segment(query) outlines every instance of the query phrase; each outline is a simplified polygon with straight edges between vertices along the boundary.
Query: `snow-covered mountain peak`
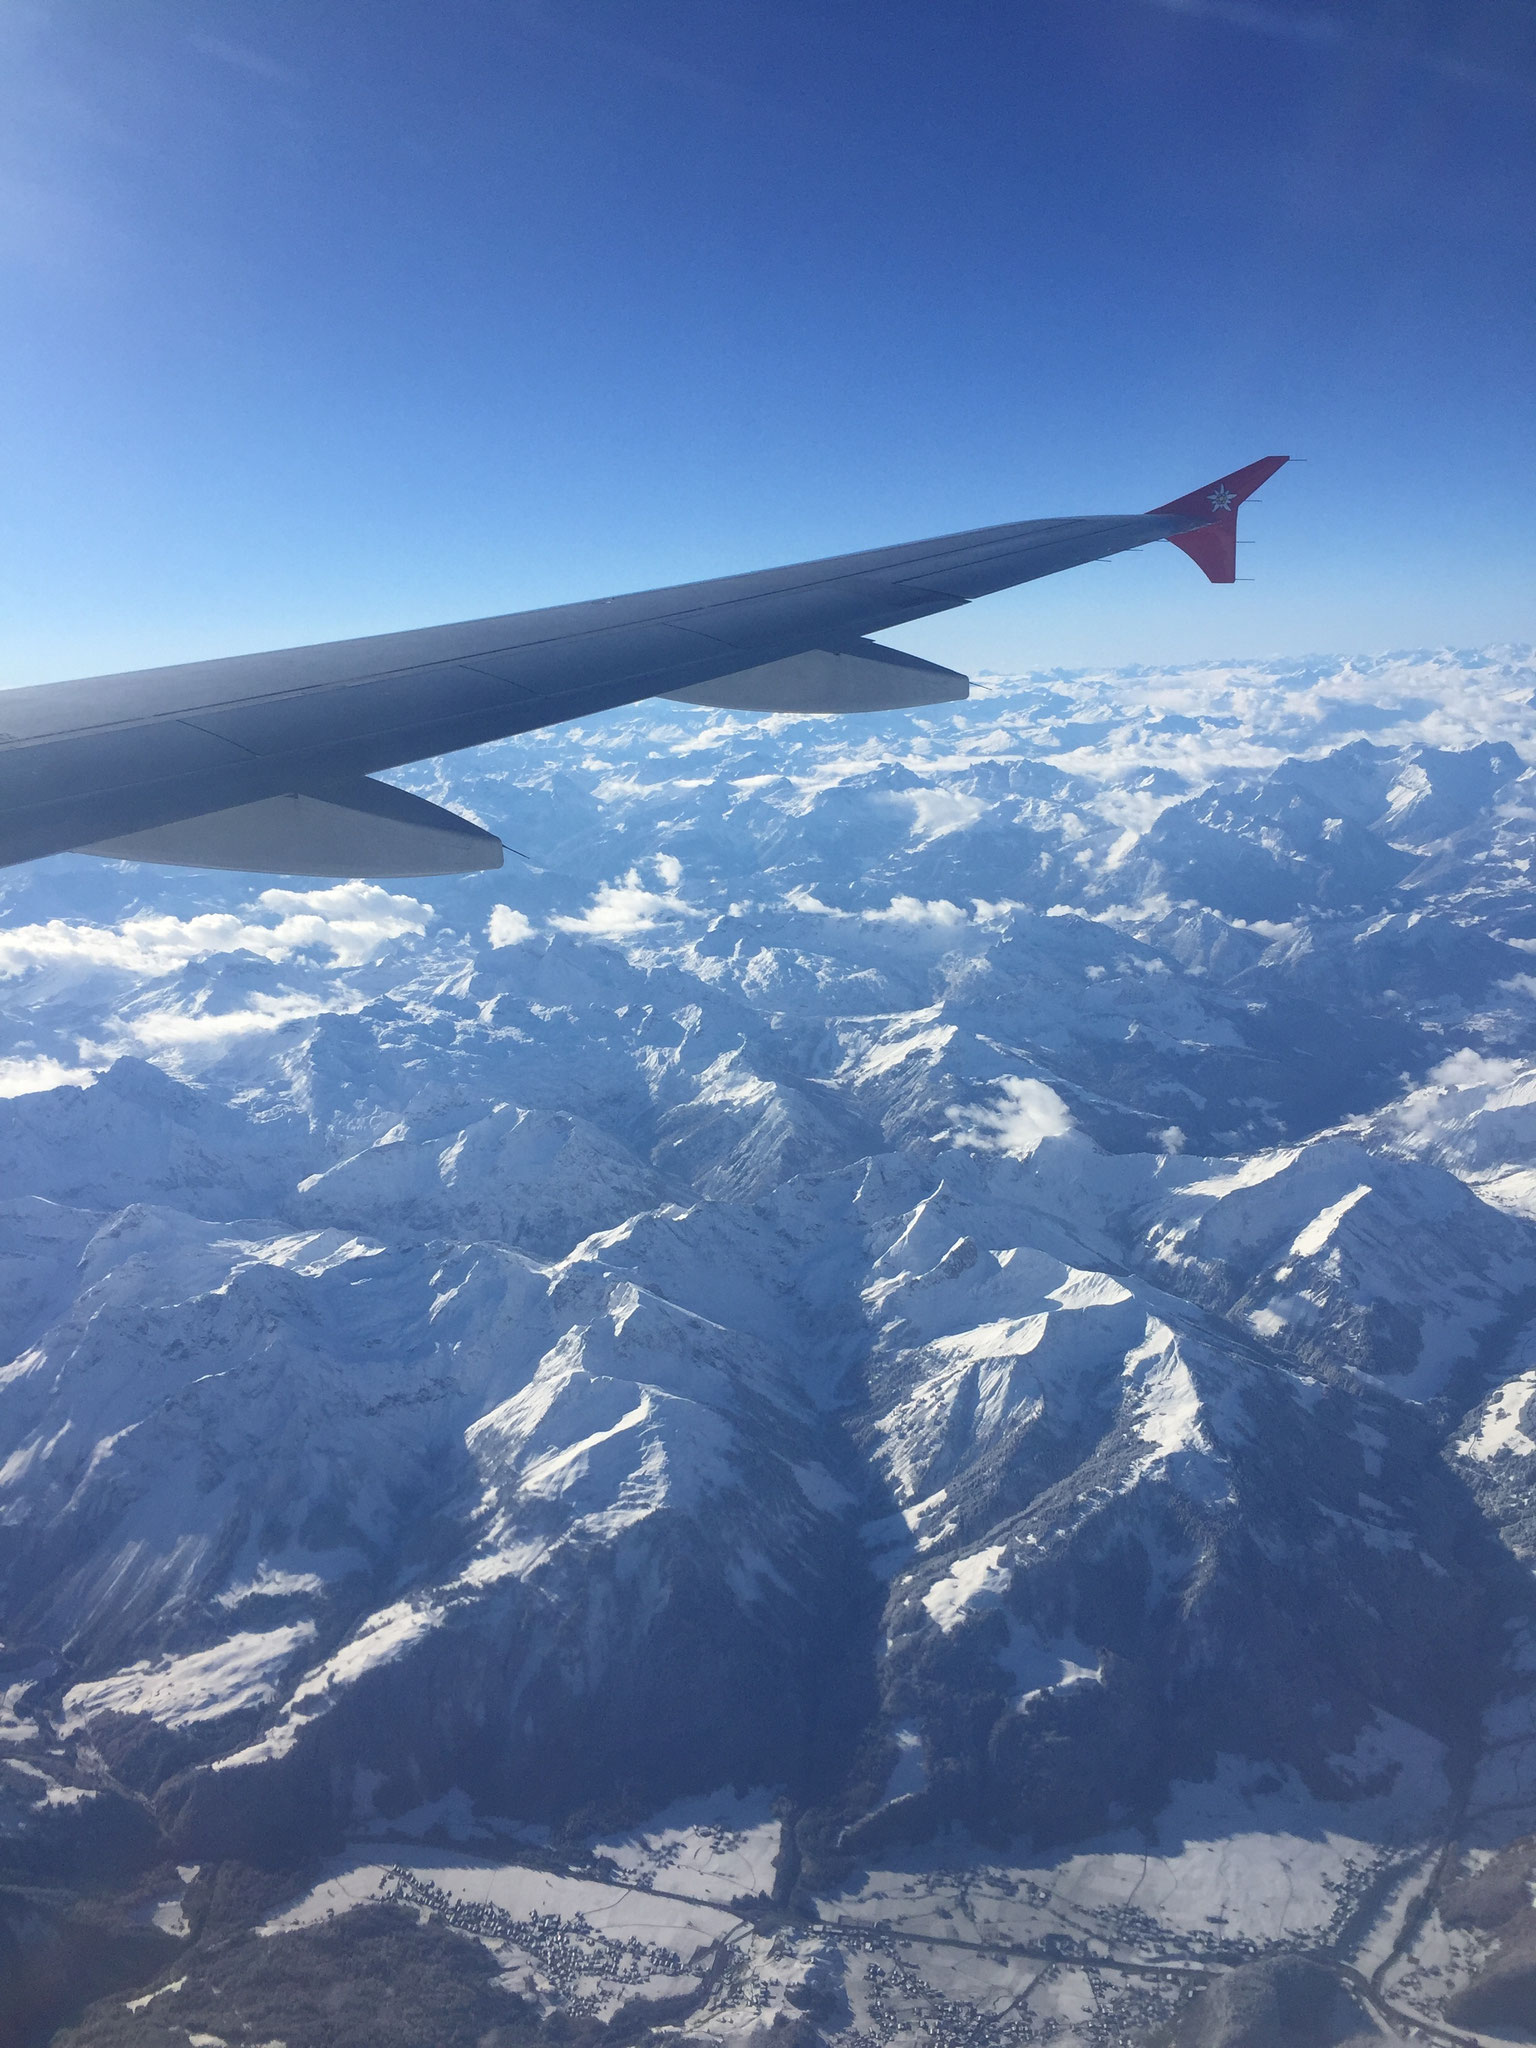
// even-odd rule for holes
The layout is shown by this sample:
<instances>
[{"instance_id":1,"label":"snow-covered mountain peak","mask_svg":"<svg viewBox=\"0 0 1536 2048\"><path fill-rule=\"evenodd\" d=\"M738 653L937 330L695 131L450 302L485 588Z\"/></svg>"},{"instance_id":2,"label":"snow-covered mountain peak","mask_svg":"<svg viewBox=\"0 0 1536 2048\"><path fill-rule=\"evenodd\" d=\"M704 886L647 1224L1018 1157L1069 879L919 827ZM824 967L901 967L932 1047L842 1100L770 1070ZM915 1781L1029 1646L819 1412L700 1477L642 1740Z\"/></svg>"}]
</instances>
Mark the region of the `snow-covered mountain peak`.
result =
<instances>
[{"instance_id":1,"label":"snow-covered mountain peak","mask_svg":"<svg viewBox=\"0 0 1536 2048\"><path fill-rule=\"evenodd\" d=\"M672 1987L684 2031L734 2040L780 2009L856 2046L922 2024L973 2043L1126 2038L1200 1972L1302 1941L1366 1981L1370 1900L1415 1942L1408 1874L1527 1831L1536 1348L1536 908L1531 899L1536 678L1526 653L989 679L969 705L846 725L642 708L492 748L416 778L533 856L495 876L317 890L65 859L0 878L0 1738L0 1860L28 1884L120 1852L129 1871L341 1860L244 1914L263 1953L380 1898L511 1954L548 2007ZM625 1914L681 1915L693 1932L626 1946L594 1932L622 1890ZM201 1927L198 1880L176 1878L149 1907ZM784 1917L753 1933L732 1902L777 1881ZM1442 1925L1446 1973L1493 1952ZM174 1974L121 2028L172 2012ZM917 1955L913 1917L933 1913L945 1938Z\"/></svg>"}]
</instances>

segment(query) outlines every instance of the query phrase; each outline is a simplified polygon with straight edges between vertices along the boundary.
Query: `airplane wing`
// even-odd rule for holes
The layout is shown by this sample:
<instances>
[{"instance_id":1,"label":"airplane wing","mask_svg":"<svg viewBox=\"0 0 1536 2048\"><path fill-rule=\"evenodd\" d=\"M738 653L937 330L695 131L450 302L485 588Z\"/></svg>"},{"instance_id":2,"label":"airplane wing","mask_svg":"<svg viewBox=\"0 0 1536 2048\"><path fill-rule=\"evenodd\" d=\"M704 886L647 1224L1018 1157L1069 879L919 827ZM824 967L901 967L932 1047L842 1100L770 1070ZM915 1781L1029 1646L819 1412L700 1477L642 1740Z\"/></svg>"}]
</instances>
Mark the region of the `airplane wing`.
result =
<instances>
[{"instance_id":1,"label":"airplane wing","mask_svg":"<svg viewBox=\"0 0 1536 2048\"><path fill-rule=\"evenodd\" d=\"M1150 513L1029 521L656 591L412 631L0 692L0 866L71 850L149 861L305 875L415 876L499 867L501 841L443 808L371 778L383 770L659 695L688 702L770 712L883 709L964 698L967 678L864 638L1003 589L1166 538L1185 549L1214 581L1231 581L1237 507L1288 458L1268 457Z\"/></svg>"}]
</instances>

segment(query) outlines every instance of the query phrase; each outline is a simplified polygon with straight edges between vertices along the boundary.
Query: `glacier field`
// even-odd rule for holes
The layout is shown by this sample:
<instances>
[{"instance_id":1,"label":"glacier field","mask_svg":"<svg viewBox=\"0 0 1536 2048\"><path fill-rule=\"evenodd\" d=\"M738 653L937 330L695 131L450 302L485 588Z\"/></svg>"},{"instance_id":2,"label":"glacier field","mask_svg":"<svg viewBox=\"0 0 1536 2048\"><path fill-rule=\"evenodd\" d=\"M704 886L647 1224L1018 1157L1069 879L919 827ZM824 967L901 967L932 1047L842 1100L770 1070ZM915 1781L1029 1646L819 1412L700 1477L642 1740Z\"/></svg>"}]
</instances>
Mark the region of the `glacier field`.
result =
<instances>
[{"instance_id":1,"label":"glacier field","mask_svg":"<svg viewBox=\"0 0 1536 2048\"><path fill-rule=\"evenodd\" d=\"M1503 649L981 679L968 705L864 719L750 718L653 702L401 774L519 848L495 876L325 886L66 857L0 874L0 2034L4 2048L778 2041L783 2048L1536 2040L1536 659Z\"/></svg>"}]
</instances>

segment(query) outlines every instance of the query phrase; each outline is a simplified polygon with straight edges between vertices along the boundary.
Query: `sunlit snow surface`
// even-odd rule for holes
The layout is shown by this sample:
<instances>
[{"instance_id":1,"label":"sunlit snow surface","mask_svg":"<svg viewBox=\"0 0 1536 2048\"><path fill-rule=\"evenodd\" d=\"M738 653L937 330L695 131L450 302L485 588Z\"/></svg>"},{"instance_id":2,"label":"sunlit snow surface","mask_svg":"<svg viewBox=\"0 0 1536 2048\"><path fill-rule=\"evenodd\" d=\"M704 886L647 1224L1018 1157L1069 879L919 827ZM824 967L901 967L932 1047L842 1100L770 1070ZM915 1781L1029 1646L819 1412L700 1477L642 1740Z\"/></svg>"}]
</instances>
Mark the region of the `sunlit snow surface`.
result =
<instances>
[{"instance_id":1,"label":"sunlit snow surface","mask_svg":"<svg viewBox=\"0 0 1536 2048\"><path fill-rule=\"evenodd\" d=\"M1347 1920L1387 1850L1414 1843L1423 1820L1449 1796L1437 1747L1404 1723L1385 1723L1366 1732L1349 1762L1365 1775L1389 1766L1393 1788L1384 1797L1355 1803L1316 1801L1297 1780L1222 1756L1211 1781L1177 1784L1150 1832L1136 1831L1044 1857L1022 1853L1001 1861L942 1842L862 1877L856 1890L829 1905L827 1912L909 1934L938 1934L985 1943L1043 1942L1053 1935L1127 1962L1145 1953L1173 1955L1225 1952L1235 1940L1258 1944L1323 1941Z\"/></svg>"},{"instance_id":2,"label":"sunlit snow surface","mask_svg":"<svg viewBox=\"0 0 1536 2048\"><path fill-rule=\"evenodd\" d=\"M539 1991L550 2005L559 2003L606 2018L626 2000L641 1995L672 1997L695 1988L714 1946L740 1928L733 1916L701 1903L475 1859L458 1853L411 1848L389 1863L364 1857L345 1858L307 1894L257 1930L268 1937L316 1923L339 1911L384 1898L442 1913L465 1932L475 1932L492 1947L512 1989Z\"/></svg>"},{"instance_id":3,"label":"sunlit snow surface","mask_svg":"<svg viewBox=\"0 0 1536 2048\"><path fill-rule=\"evenodd\" d=\"M316 1630L310 1621L262 1634L238 1633L213 1649L133 1667L105 1680L76 1686L63 1695L64 1712L87 1722L101 1713L143 1714L174 1729L277 1701L277 1675L313 1642Z\"/></svg>"},{"instance_id":4,"label":"sunlit snow surface","mask_svg":"<svg viewBox=\"0 0 1536 2048\"><path fill-rule=\"evenodd\" d=\"M387 1895L493 1945L509 1985L580 2013L696 1993L700 2033L809 2012L833 2036L1100 2040L1156 2017L1204 1971L1286 1944L1383 1972L1424 2015L1477 1957L1416 1902L1448 1822L1449 1702L1485 1715L1463 1838L1489 1849L1536 1825L1536 1663L1521 1632L1536 1345L1536 672L1528 649L983 679L968 706L838 723L637 707L402 774L523 849L491 877L308 885L66 858L0 874L0 1516L9 1575L0 1629L0 1834L18 1840L114 1796L106 1753L197 1776L211 1857L291 1784L357 1844L272 1930ZM816 1880L821 1925L758 1931L750 1902L796 1881L775 1807L807 1751L803 1674L830 1669L854 1632L865 1721L837 1733L841 1874ZM629 1816L588 1836L572 1874L542 1867L550 1825L623 1787ZM1481 1599L1503 1666L1478 1665ZM180 1898L149 1903L181 1935Z\"/></svg>"}]
</instances>

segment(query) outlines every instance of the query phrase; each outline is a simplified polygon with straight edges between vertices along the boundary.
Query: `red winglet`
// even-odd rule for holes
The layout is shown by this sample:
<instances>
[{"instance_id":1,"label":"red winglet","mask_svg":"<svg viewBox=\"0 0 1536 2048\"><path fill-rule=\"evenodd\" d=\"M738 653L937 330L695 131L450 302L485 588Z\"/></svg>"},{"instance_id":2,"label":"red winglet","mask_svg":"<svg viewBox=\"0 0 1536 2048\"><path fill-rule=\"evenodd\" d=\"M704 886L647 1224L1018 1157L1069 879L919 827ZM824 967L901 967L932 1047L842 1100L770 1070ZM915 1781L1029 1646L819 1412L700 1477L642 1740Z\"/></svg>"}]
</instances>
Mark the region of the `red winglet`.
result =
<instances>
[{"instance_id":1,"label":"red winglet","mask_svg":"<svg viewBox=\"0 0 1536 2048\"><path fill-rule=\"evenodd\" d=\"M1290 459L1285 456L1265 457L1178 499L1152 509L1156 513L1198 518L1205 522L1190 531L1166 536L1172 543L1192 558L1214 584L1235 582L1237 512L1242 503Z\"/></svg>"}]
</instances>

